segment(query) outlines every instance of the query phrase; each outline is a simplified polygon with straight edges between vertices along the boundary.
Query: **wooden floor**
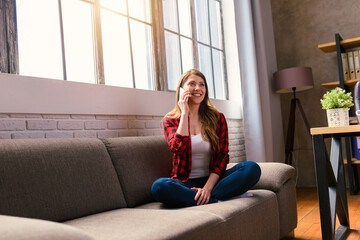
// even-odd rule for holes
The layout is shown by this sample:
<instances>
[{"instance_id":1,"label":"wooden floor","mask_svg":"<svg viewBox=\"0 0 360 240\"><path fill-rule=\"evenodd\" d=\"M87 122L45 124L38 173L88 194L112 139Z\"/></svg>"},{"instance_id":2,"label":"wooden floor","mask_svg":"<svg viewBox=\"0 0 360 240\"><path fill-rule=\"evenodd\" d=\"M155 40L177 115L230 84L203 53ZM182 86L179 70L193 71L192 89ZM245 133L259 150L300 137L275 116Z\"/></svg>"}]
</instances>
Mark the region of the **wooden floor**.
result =
<instances>
[{"instance_id":1,"label":"wooden floor","mask_svg":"<svg viewBox=\"0 0 360 240\"><path fill-rule=\"evenodd\" d=\"M298 224L295 230L295 238L293 239L300 240L312 240L321 239L321 231L319 209L318 201L317 192L316 188L297 188L297 198L298 220ZM349 240L360 240L360 193L357 195L352 195L348 194L348 201L350 224L350 231L346 239ZM339 224L337 221L337 227Z\"/></svg>"}]
</instances>

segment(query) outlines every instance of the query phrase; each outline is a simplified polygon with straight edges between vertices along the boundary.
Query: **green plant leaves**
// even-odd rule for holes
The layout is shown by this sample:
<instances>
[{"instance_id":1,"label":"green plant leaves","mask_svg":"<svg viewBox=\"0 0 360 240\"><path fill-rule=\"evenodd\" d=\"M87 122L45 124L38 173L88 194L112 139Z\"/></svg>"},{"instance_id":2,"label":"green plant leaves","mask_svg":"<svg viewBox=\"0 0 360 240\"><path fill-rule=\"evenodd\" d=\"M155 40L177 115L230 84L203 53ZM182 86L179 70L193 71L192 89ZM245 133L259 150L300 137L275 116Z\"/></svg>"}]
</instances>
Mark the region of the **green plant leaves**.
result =
<instances>
[{"instance_id":1,"label":"green plant leaves","mask_svg":"<svg viewBox=\"0 0 360 240\"><path fill-rule=\"evenodd\" d=\"M327 109L344 108L348 109L355 104L353 104L353 99L351 95L351 92L347 93L342 89L338 87L329 92L329 91L324 94L322 99L320 100L322 107L322 109Z\"/></svg>"}]
</instances>

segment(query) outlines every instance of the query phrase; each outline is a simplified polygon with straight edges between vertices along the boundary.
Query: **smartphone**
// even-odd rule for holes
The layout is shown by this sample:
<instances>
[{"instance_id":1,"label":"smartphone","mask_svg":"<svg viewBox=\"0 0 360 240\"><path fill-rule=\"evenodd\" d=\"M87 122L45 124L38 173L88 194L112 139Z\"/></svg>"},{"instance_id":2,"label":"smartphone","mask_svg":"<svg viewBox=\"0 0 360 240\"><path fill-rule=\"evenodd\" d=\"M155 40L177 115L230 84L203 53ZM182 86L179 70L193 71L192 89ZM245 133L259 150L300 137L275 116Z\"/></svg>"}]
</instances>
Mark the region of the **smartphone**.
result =
<instances>
[{"instance_id":1,"label":"smartphone","mask_svg":"<svg viewBox=\"0 0 360 240\"><path fill-rule=\"evenodd\" d=\"M180 98L182 98L182 94L183 95L185 91L181 86L180 91ZM188 102L188 99L187 100Z\"/></svg>"}]
</instances>

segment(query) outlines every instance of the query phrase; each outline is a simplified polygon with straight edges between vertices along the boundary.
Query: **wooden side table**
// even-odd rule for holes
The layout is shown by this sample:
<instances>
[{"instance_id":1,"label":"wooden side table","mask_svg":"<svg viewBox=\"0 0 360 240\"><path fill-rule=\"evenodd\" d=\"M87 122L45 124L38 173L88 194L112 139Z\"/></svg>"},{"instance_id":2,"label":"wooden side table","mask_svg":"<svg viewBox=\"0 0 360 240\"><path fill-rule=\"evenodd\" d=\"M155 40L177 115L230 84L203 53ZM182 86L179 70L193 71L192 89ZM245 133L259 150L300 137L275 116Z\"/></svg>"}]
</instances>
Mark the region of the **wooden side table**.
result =
<instances>
[{"instance_id":1,"label":"wooden side table","mask_svg":"<svg viewBox=\"0 0 360 240\"><path fill-rule=\"evenodd\" d=\"M317 187L319 202L322 236L324 240L342 239L346 236L350 226L349 219L345 180L344 171L344 161L342 155L342 149L341 138L343 137L360 136L360 125L350 125L352 126L338 127L333 127L311 128L310 132L313 140L314 158L316 170ZM324 140L326 138L332 138L331 146L330 159L327 155ZM341 226L337 229L335 229L336 219L337 214Z\"/></svg>"}]
</instances>

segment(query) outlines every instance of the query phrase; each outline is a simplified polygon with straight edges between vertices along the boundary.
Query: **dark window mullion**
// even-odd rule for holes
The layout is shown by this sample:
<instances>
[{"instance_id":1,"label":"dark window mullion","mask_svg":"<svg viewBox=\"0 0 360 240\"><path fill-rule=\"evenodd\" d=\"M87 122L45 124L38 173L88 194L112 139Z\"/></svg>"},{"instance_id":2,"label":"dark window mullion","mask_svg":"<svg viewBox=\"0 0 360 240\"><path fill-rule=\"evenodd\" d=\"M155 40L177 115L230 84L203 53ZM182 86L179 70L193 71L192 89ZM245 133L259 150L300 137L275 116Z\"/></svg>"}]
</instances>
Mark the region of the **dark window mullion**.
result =
<instances>
[{"instance_id":1,"label":"dark window mullion","mask_svg":"<svg viewBox=\"0 0 360 240\"><path fill-rule=\"evenodd\" d=\"M94 3L89 3L94 5L93 6L93 30L94 48L94 52L95 72L96 80L98 84L105 84L104 62L103 57L102 37L101 22L100 5L99 0L95 0Z\"/></svg>"},{"instance_id":2,"label":"dark window mullion","mask_svg":"<svg viewBox=\"0 0 360 240\"><path fill-rule=\"evenodd\" d=\"M132 20L134 20L147 25L151 26L152 24L148 22L135 18L125 14L119 12L114 10L107 7L100 6L100 8L108 11L113 13L124 17L129 18Z\"/></svg>"},{"instance_id":3,"label":"dark window mullion","mask_svg":"<svg viewBox=\"0 0 360 240\"><path fill-rule=\"evenodd\" d=\"M181 37L185 38L189 40L193 40L193 38L191 37L189 37L180 33L174 31L166 28L164 28L165 31L178 35Z\"/></svg>"},{"instance_id":4,"label":"dark window mullion","mask_svg":"<svg viewBox=\"0 0 360 240\"><path fill-rule=\"evenodd\" d=\"M129 18L133 20L135 20L144 24L150 25L151 27L151 23L144 21L128 15L117 11L110 8L106 7L100 5L100 8L108 11L121 16Z\"/></svg>"},{"instance_id":5,"label":"dark window mullion","mask_svg":"<svg viewBox=\"0 0 360 240\"><path fill-rule=\"evenodd\" d=\"M193 46L193 53L194 67L195 69L199 69L199 57L198 50L197 31L196 27L197 25L195 13L195 5L194 1L196 0L190 0L190 6L191 20L192 34L193 42L192 40Z\"/></svg>"},{"instance_id":6,"label":"dark window mullion","mask_svg":"<svg viewBox=\"0 0 360 240\"><path fill-rule=\"evenodd\" d=\"M180 29L180 19L179 15L178 0L176 0L176 4L177 18L178 34L179 49L180 59L180 65L181 73L183 73L184 69L183 70L182 59L182 53L181 44Z\"/></svg>"},{"instance_id":7,"label":"dark window mullion","mask_svg":"<svg viewBox=\"0 0 360 240\"><path fill-rule=\"evenodd\" d=\"M214 99L216 98L216 91L215 78L214 69L213 54L212 50L213 51L211 35L211 30L210 13L210 5L209 0L207 0L208 6L208 10L207 8L208 14L208 24L209 34L210 48L210 55L211 65L211 69L213 77L212 79L213 83L213 87Z\"/></svg>"},{"instance_id":8,"label":"dark window mullion","mask_svg":"<svg viewBox=\"0 0 360 240\"><path fill-rule=\"evenodd\" d=\"M0 72L8 73L13 74L19 74L19 63L18 42L17 27L16 8L16 4L15 0L7 1L1 1L0 6L0 25L2 26L0 34Z\"/></svg>"},{"instance_id":9,"label":"dark window mullion","mask_svg":"<svg viewBox=\"0 0 360 240\"><path fill-rule=\"evenodd\" d=\"M63 24L62 11L61 0L58 0L59 12L59 18L60 28L61 44L62 54L63 72L63 76L64 80L67 80L66 62L65 52L65 48L64 35Z\"/></svg>"},{"instance_id":10,"label":"dark window mullion","mask_svg":"<svg viewBox=\"0 0 360 240\"><path fill-rule=\"evenodd\" d=\"M151 9L152 17L151 15L152 23L153 44L154 54L155 84L155 90L162 91L167 90L166 73L166 60L164 56L165 49L164 48L164 30L163 26L162 1L155 0L151 0Z\"/></svg>"},{"instance_id":11,"label":"dark window mullion","mask_svg":"<svg viewBox=\"0 0 360 240\"><path fill-rule=\"evenodd\" d=\"M222 49L215 47L205 43L198 41L196 42L199 43L203 45L217 50L222 51L224 51Z\"/></svg>"},{"instance_id":12,"label":"dark window mullion","mask_svg":"<svg viewBox=\"0 0 360 240\"><path fill-rule=\"evenodd\" d=\"M226 60L225 47L224 33L223 22L223 18L222 5L221 1L218 1L220 5L220 15L221 33L221 37L223 57L223 71L225 90L225 95L226 99L229 99L228 79L227 76Z\"/></svg>"},{"instance_id":13,"label":"dark window mullion","mask_svg":"<svg viewBox=\"0 0 360 240\"><path fill-rule=\"evenodd\" d=\"M129 44L131 60L132 71L133 81L133 88L136 88L135 76L134 65L133 53L132 46L132 40L131 35L130 22L129 13L128 0L126 2L127 15L128 27L129 40Z\"/></svg>"}]
</instances>

